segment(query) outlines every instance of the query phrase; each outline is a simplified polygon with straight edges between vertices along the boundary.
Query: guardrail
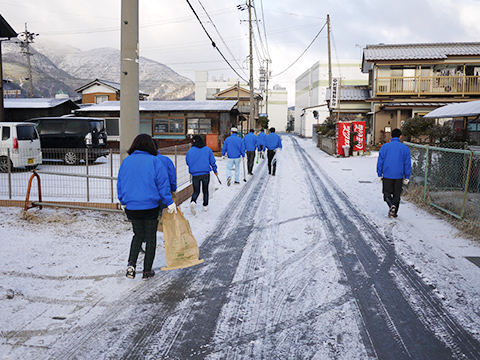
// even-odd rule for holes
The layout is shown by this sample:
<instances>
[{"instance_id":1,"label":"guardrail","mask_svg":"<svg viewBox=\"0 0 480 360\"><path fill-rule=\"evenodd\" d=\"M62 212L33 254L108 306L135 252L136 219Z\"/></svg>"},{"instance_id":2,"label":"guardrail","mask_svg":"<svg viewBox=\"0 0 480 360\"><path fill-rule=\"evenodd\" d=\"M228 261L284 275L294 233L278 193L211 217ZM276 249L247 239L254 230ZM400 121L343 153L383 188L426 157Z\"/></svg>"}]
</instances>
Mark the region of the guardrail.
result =
<instances>
[{"instance_id":1,"label":"guardrail","mask_svg":"<svg viewBox=\"0 0 480 360\"><path fill-rule=\"evenodd\" d=\"M36 172L42 176L42 198L47 201L108 202L112 203L117 202L116 182L122 156L127 150L108 149L106 153L92 161L98 154L90 154L86 149L42 149L43 157L42 163L37 167ZM8 151L6 157L8 165L5 172L0 172L0 200L25 200L29 179L33 172L25 168L12 168ZM190 176L185 160L185 155L191 145L180 145L172 147L159 149L162 154L169 157L175 165L177 176L177 183L178 189L190 182ZM65 159L65 153L81 155L83 159L89 159L91 161L79 160L69 164ZM31 198L38 197L38 188L34 185L31 190Z\"/></svg>"},{"instance_id":2,"label":"guardrail","mask_svg":"<svg viewBox=\"0 0 480 360\"><path fill-rule=\"evenodd\" d=\"M409 143L405 142L410 148L412 159L411 185L418 187L423 187L422 200L438 209L459 219L471 221L480 227L480 152L463 149L454 149Z\"/></svg>"}]
</instances>

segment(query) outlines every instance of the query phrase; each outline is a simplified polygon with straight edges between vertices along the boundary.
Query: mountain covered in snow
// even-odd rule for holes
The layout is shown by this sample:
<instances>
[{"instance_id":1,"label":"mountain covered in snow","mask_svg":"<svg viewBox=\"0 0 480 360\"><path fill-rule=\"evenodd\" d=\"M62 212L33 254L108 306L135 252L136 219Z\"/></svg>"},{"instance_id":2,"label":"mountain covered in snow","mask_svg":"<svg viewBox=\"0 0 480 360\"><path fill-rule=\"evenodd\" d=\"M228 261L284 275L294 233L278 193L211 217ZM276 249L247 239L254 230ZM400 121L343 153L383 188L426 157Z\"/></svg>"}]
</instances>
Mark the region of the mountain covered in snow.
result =
<instances>
[{"instance_id":1,"label":"mountain covered in snow","mask_svg":"<svg viewBox=\"0 0 480 360\"><path fill-rule=\"evenodd\" d=\"M29 45L34 97L54 97L56 93L61 92L67 93L72 97L79 96L75 90L97 78L120 83L120 50L112 48L101 48L84 51L68 45L37 40ZM150 94L149 100L168 100L193 99L194 85L193 81L177 73L170 68L156 61L141 57L139 64L139 72L140 90ZM2 41L3 77L10 82L6 88L21 89L23 97L30 94L28 78L29 78L28 61L25 50L18 41Z\"/></svg>"}]
</instances>

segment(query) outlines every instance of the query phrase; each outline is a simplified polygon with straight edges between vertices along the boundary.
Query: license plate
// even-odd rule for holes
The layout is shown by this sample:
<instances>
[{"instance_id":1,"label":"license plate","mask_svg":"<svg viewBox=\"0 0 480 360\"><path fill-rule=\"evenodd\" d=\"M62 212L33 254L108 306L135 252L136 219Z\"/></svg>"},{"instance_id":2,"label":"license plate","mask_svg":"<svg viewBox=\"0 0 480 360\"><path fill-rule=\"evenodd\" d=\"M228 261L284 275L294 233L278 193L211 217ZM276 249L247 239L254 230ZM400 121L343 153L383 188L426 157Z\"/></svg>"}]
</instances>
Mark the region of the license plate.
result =
<instances>
[{"instance_id":1,"label":"license plate","mask_svg":"<svg viewBox=\"0 0 480 360\"><path fill-rule=\"evenodd\" d=\"M32 158L28 158L28 164L33 164L34 163L34 159Z\"/></svg>"},{"instance_id":2,"label":"license plate","mask_svg":"<svg viewBox=\"0 0 480 360\"><path fill-rule=\"evenodd\" d=\"M104 143L103 139L100 139L98 140L99 144L103 144Z\"/></svg>"}]
</instances>

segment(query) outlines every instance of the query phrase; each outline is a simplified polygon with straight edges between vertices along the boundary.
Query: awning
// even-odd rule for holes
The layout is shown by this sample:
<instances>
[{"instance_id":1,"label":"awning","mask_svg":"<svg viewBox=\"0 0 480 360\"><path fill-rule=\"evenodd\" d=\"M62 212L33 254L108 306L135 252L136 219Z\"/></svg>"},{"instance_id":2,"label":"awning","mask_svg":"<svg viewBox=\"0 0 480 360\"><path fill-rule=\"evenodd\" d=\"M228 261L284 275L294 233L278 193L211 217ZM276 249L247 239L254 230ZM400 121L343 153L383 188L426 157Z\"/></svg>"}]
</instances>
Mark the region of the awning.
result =
<instances>
[{"instance_id":1,"label":"awning","mask_svg":"<svg viewBox=\"0 0 480 360\"><path fill-rule=\"evenodd\" d=\"M423 117L430 118L444 118L467 117L476 116L480 115L480 101L472 101L470 102L458 103L450 104L434 110L430 112Z\"/></svg>"}]
</instances>

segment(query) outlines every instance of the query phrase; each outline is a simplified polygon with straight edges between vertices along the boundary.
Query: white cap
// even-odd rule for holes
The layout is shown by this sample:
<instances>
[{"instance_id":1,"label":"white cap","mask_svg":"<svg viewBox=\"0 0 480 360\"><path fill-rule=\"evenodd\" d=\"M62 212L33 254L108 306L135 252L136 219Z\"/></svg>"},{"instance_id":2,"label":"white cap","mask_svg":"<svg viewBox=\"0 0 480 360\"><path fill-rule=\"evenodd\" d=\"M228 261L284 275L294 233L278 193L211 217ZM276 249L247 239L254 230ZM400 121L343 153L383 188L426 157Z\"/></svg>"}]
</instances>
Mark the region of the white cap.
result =
<instances>
[{"instance_id":1,"label":"white cap","mask_svg":"<svg viewBox=\"0 0 480 360\"><path fill-rule=\"evenodd\" d=\"M238 129L236 127L232 127L231 130L231 132L236 132L234 133L238 132Z\"/></svg>"}]
</instances>

